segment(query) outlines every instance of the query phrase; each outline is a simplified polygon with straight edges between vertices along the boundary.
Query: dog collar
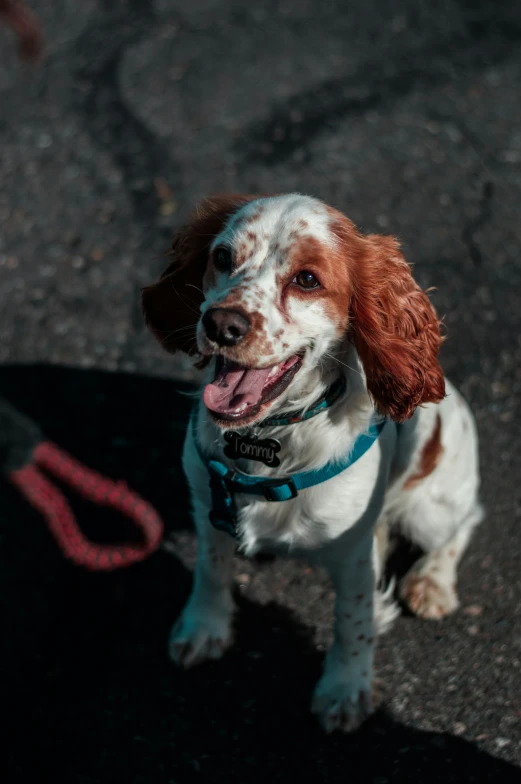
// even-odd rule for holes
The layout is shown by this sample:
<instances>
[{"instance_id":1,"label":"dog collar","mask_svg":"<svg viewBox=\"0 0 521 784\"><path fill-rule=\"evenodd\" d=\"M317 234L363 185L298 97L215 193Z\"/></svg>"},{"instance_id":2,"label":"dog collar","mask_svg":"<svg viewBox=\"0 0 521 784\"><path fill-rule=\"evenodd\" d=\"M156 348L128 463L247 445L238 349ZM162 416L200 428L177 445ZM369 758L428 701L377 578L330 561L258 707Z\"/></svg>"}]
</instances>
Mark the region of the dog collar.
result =
<instances>
[{"instance_id":1,"label":"dog collar","mask_svg":"<svg viewBox=\"0 0 521 784\"><path fill-rule=\"evenodd\" d=\"M326 391L322 397L317 401L313 407L303 412L299 411L291 412L283 417L271 417L259 423L257 427L283 426L297 423L309 420L330 407L336 402L346 389L346 380L344 376L340 376Z\"/></svg>"},{"instance_id":2,"label":"dog collar","mask_svg":"<svg viewBox=\"0 0 521 784\"><path fill-rule=\"evenodd\" d=\"M209 458L204 453L197 437L195 407L191 416L192 433L198 454L208 470L212 502L212 508L209 515L210 521L215 528L227 533L233 537L237 537L237 511L234 497L236 492L261 497L268 502L283 502L297 497L299 491L322 483L345 471L361 458L375 442L386 424L386 419L371 425L366 433L360 435L343 458L335 462L330 462L318 469L286 476L270 478L249 475L229 468L221 461Z\"/></svg>"}]
</instances>

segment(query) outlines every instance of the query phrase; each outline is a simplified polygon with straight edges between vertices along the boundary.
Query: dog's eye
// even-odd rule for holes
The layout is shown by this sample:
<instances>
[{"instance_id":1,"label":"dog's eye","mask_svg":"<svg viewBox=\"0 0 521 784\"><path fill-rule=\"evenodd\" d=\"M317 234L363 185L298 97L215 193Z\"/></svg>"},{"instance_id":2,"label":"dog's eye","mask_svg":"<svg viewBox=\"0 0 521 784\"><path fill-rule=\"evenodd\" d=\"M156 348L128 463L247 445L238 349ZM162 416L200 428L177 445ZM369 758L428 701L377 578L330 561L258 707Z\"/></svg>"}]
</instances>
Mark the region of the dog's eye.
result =
<instances>
[{"instance_id":1,"label":"dog's eye","mask_svg":"<svg viewBox=\"0 0 521 784\"><path fill-rule=\"evenodd\" d=\"M303 289L314 289L320 286L319 282L316 278L311 272L307 271L302 271L294 278L293 282Z\"/></svg>"},{"instance_id":2,"label":"dog's eye","mask_svg":"<svg viewBox=\"0 0 521 784\"><path fill-rule=\"evenodd\" d=\"M214 264L217 270L223 272L227 272L231 271L232 265L232 255L229 249L222 247L218 247L214 252L213 256Z\"/></svg>"}]
</instances>

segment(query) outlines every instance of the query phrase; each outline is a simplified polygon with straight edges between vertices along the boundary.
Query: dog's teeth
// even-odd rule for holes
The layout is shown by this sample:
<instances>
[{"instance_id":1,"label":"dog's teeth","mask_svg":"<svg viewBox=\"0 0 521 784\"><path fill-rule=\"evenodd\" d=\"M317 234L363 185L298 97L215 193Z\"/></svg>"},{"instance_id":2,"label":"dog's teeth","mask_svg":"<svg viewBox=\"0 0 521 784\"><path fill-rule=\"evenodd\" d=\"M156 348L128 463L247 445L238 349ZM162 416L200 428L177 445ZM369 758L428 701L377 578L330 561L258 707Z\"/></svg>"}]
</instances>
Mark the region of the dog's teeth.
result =
<instances>
[{"instance_id":1,"label":"dog's teeth","mask_svg":"<svg viewBox=\"0 0 521 784\"><path fill-rule=\"evenodd\" d=\"M270 372L267 378L269 379L270 378L277 373L279 369L279 365L275 365L270 371Z\"/></svg>"},{"instance_id":2,"label":"dog's teeth","mask_svg":"<svg viewBox=\"0 0 521 784\"><path fill-rule=\"evenodd\" d=\"M235 410L236 413L240 413L245 410L248 406L249 405L245 402L244 402L240 404Z\"/></svg>"}]
</instances>

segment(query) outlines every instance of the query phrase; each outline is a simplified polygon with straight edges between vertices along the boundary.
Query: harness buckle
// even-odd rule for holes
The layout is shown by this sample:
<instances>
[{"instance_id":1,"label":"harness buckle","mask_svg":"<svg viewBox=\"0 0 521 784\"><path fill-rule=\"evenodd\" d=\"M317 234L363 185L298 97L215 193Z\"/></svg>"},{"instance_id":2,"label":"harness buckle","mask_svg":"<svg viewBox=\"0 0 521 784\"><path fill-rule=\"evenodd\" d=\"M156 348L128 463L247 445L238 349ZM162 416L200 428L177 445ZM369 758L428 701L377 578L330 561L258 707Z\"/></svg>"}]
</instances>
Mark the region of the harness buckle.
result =
<instances>
[{"instance_id":1,"label":"harness buckle","mask_svg":"<svg viewBox=\"0 0 521 784\"><path fill-rule=\"evenodd\" d=\"M237 520L236 511L233 494L233 480L235 476L235 472L228 469L223 465L215 461L211 461L209 465L210 481L209 483L212 497L212 508L209 514L209 518L212 525L217 529L234 537L238 534L236 530Z\"/></svg>"},{"instance_id":2,"label":"harness buckle","mask_svg":"<svg viewBox=\"0 0 521 784\"><path fill-rule=\"evenodd\" d=\"M236 521L235 516L233 516L228 512L218 512L212 509L209 514L209 519L214 528L227 534L235 538L237 536Z\"/></svg>"},{"instance_id":3,"label":"harness buckle","mask_svg":"<svg viewBox=\"0 0 521 784\"><path fill-rule=\"evenodd\" d=\"M298 491L292 478L290 475L289 477L281 478L277 480L270 480L270 482L262 487L262 492L266 501L277 502L289 500L298 496ZM285 490L289 492L282 492Z\"/></svg>"}]
</instances>

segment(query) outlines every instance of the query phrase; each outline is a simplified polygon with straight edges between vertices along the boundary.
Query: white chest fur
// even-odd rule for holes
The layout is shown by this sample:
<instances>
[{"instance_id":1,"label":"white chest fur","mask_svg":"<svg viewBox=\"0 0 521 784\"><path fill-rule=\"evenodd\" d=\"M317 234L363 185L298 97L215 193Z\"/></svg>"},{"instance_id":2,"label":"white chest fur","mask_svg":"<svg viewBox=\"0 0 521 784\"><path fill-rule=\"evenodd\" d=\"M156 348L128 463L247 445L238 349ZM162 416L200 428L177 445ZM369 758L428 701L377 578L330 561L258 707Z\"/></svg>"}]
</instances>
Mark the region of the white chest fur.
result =
<instances>
[{"instance_id":1,"label":"white chest fur","mask_svg":"<svg viewBox=\"0 0 521 784\"><path fill-rule=\"evenodd\" d=\"M249 554L263 549L299 555L306 551L324 547L350 532L351 537L362 535L377 517L383 503L391 458L394 450L395 428L390 423L366 453L349 468L332 478L313 487L301 490L296 498L281 502L270 502L252 495L239 493L235 495L238 518L238 541L240 549ZM208 471L199 454L194 441L195 432L204 454L242 472L272 478L277 478L321 467L329 462L344 458L352 447L357 437L368 428L372 412L370 406L364 406L355 417L346 415L351 406L340 405L331 412L327 410L310 420L262 432L263 437L279 439L281 446L280 455L281 463L277 468L270 468L251 460L231 460L224 455L225 441L221 432L211 421L203 406L199 408L195 428L190 428L185 447L184 464L193 492L194 502L205 507L207 515L211 506Z\"/></svg>"}]
</instances>

